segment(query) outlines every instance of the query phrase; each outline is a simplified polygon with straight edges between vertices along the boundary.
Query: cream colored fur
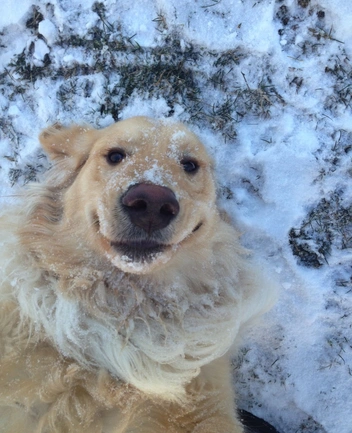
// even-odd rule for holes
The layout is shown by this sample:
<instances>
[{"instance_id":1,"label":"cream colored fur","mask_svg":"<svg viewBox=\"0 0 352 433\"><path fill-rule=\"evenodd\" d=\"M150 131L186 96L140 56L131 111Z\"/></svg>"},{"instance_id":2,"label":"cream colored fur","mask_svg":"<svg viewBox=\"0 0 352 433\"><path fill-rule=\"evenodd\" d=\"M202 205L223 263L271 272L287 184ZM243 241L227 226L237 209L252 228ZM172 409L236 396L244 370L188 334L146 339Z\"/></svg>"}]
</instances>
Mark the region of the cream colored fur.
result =
<instances>
[{"instance_id":1,"label":"cream colored fur","mask_svg":"<svg viewBox=\"0 0 352 433\"><path fill-rule=\"evenodd\" d=\"M56 125L41 134L42 145L54 162L54 166L41 183L29 186L18 203L4 212L0 222L1 236L0 265L0 433L88 433L149 432L238 433L243 431L236 418L227 359L241 327L251 319L268 309L272 301L272 295L240 246L236 232L221 216L217 208L211 161L197 137L180 124L143 118L134 118L101 130L76 126L66 128ZM130 260L111 247L113 242L123 240L131 226L118 203L122 195L130 186L141 182L153 183L173 189L180 206L180 214L160 235L167 248L148 260ZM117 166L108 165L106 154L113 148L123 149L127 157ZM183 170L181 162L184 157L197 159L199 171L191 175Z\"/></svg>"}]
</instances>

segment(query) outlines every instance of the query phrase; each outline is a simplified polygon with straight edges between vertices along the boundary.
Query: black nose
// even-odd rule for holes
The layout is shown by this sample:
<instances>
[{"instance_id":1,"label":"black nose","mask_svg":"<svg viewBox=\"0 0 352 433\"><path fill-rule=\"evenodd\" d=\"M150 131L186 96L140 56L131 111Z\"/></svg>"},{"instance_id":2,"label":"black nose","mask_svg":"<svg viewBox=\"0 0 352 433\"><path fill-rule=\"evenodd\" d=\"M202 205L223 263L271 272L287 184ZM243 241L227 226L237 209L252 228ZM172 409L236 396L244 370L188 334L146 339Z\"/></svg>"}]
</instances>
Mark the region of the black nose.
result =
<instances>
[{"instance_id":1,"label":"black nose","mask_svg":"<svg viewBox=\"0 0 352 433\"><path fill-rule=\"evenodd\" d=\"M174 194L169 188L152 184L141 183L131 187L123 197L122 204L130 219L133 224L141 228L149 234L155 231L167 227L174 218L178 215L180 207L178 202Z\"/></svg>"}]
</instances>

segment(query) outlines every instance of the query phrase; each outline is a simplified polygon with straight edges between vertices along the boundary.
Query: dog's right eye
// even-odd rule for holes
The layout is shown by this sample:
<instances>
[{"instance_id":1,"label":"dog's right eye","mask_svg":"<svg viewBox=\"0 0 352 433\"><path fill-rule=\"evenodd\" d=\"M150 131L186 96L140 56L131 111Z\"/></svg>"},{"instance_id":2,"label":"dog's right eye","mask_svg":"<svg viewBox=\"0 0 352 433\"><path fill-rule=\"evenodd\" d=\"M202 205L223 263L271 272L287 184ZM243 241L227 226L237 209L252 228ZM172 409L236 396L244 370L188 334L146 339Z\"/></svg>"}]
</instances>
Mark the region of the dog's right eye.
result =
<instances>
[{"instance_id":1,"label":"dog's right eye","mask_svg":"<svg viewBox=\"0 0 352 433\"><path fill-rule=\"evenodd\" d=\"M183 167L184 171L191 174L195 174L198 170L199 169L199 165L197 161L193 159L189 158L185 158L181 160L181 164Z\"/></svg>"},{"instance_id":2,"label":"dog's right eye","mask_svg":"<svg viewBox=\"0 0 352 433\"><path fill-rule=\"evenodd\" d=\"M113 149L109 151L106 157L106 158L108 162L109 163L113 165L119 164L126 156L125 152L121 149Z\"/></svg>"}]
</instances>

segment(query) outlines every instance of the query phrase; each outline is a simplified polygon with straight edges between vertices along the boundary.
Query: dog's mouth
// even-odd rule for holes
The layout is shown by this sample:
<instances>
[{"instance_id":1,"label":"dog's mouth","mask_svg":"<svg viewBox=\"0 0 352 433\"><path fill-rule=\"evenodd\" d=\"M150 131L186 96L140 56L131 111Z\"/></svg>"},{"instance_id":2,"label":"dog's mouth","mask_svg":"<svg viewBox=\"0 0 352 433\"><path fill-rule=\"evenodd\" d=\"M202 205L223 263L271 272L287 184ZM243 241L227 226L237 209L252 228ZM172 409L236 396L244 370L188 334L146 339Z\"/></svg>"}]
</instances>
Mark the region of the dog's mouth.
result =
<instances>
[{"instance_id":1,"label":"dog's mouth","mask_svg":"<svg viewBox=\"0 0 352 433\"><path fill-rule=\"evenodd\" d=\"M204 225L202 220L187 234L185 233L183 238L180 242L174 243L170 242L171 233L159 233L152 238L146 236L140 233L131 233L131 237L123 237L113 240L104 234L103 232L98 214L95 211L92 215L92 224L101 237L102 245L107 254L108 258L118 267L131 272L144 272L145 269L149 269L151 265L161 262L165 264L186 239L195 234Z\"/></svg>"},{"instance_id":2,"label":"dog's mouth","mask_svg":"<svg viewBox=\"0 0 352 433\"><path fill-rule=\"evenodd\" d=\"M129 261L136 262L149 262L153 260L158 255L163 253L167 250L171 248L171 245L163 244L150 239L142 239L140 240L131 240L115 241L111 241L110 244L117 253L123 257L126 257Z\"/></svg>"},{"instance_id":3,"label":"dog's mouth","mask_svg":"<svg viewBox=\"0 0 352 433\"><path fill-rule=\"evenodd\" d=\"M175 248L179 245L167 244L158 242L152 239L140 239L138 240L133 240L111 241L110 246L122 257L126 259L131 262L149 263L159 256L173 248ZM191 235L199 230L203 224L202 222L199 222L187 237Z\"/></svg>"},{"instance_id":4,"label":"dog's mouth","mask_svg":"<svg viewBox=\"0 0 352 433\"><path fill-rule=\"evenodd\" d=\"M149 264L157 258L173 250L178 248L183 241L177 244L159 242L153 239L145 239L141 239L129 240L110 241L110 245L117 254L125 261L129 262ZM200 221L186 238L192 235L202 227L203 223Z\"/></svg>"}]
</instances>

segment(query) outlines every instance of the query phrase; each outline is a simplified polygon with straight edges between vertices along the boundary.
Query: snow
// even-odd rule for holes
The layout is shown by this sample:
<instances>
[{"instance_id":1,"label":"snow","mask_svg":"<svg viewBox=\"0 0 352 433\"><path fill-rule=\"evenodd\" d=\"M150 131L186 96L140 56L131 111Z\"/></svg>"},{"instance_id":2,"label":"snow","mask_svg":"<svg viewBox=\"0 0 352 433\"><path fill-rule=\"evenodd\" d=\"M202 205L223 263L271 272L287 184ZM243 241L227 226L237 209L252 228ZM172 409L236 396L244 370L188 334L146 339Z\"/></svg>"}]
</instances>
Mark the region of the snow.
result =
<instances>
[{"instance_id":1,"label":"snow","mask_svg":"<svg viewBox=\"0 0 352 433\"><path fill-rule=\"evenodd\" d=\"M40 39L38 39L35 43L35 47L33 55L34 60L36 60L36 62L33 62L38 66L42 66L43 63L42 62L44 59L45 55L49 53L50 51L48 47L44 41Z\"/></svg>"},{"instance_id":2,"label":"snow","mask_svg":"<svg viewBox=\"0 0 352 433\"><path fill-rule=\"evenodd\" d=\"M38 26L38 32L45 38L49 45L50 45L55 42L57 35L57 30L55 26L50 20L46 19L42 21L41 21Z\"/></svg>"},{"instance_id":3,"label":"snow","mask_svg":"<svg viewBox=\"0 0 352 433\"><path fill-rule=\"evenodd\" d=\"M175 100L172 110L166 98L136 88L118 108L119 118L146 115L188 122L206 145L215 160L220 191L224 191L219 200L243 234L243 242L266 267L282 289L278 303L263 319L260 326L253 327L244 338L239 357L234 360L234 374L239 406L269 420L281 433L352 433L352 343L351 242L346 235L335 233L330 254L319 268L304 266L292 252L289 242L289 233L292 228L299 229L309 212L324 199L329 200L336 191L344 208L352 205L351 168L352 123L351 106L352 7L349 0L280 0L198 0L137 0L133 2L104 0L105 19L93 0L53 0L47 5L29 0L18 2L3 0L0 21L0 75L1 79L0 106L3 114L0 136L0 193L2 203L6 203L13 192L12 183L22 184L33 168L43 170L47 167L36 138L42 128L53 122L87 122L102 128L115 121L105 96L122 79L117 72L109 82L103 71L110 55L108 45L112 38L86 52L76 42L98 26L119 28L131 45L152 49L176 32L180 38L180 50L185 54L191 44L203 54L191 65L199 74L203 100L209 104L222 103L239 89L249 90L232 114L237 135L226 139L215 122L197 123L181 99ZM33 67L44 67L47 54L56 69L77 68L76 76L30 77L25 84L20 67L11 66L11 60L22 52L26 53ZM229 49L241 57L237 63L225 64L225 89L204 84L215 71L215 53L226 53ZM259 116L250 98L267 103L269 85L274 86L281 99L271 94L269 114ZM135 61L140 66L150 59L126 50L117 54L117 65ZM28 28L26 24L34 6L44 15L35 28ZM103 61L98 72L94 72L97 51L101 53ZM74 33L77 37L75 43L64 44L61 39ZM345 240L346 247L339 249L338 235ZM315 249L316 238L306 240ZM351 233L351 223L347 223L347 233ZM153 177L157 171L155 167L150 169Z\"/></svg>"},{"instance_id":4,"label":"snow","mask_svg":"<svg viewBox=\"0 0 352 433\"><path fill-rule=\"evenodd\" d=\"M23 0L14 7L12 0L2 0L2 11L3 11L0 15L0 29L8 25L14 24L21 20L27 13L29 9L33 3L31 0Z\"/></svg>"}]
</instances>

